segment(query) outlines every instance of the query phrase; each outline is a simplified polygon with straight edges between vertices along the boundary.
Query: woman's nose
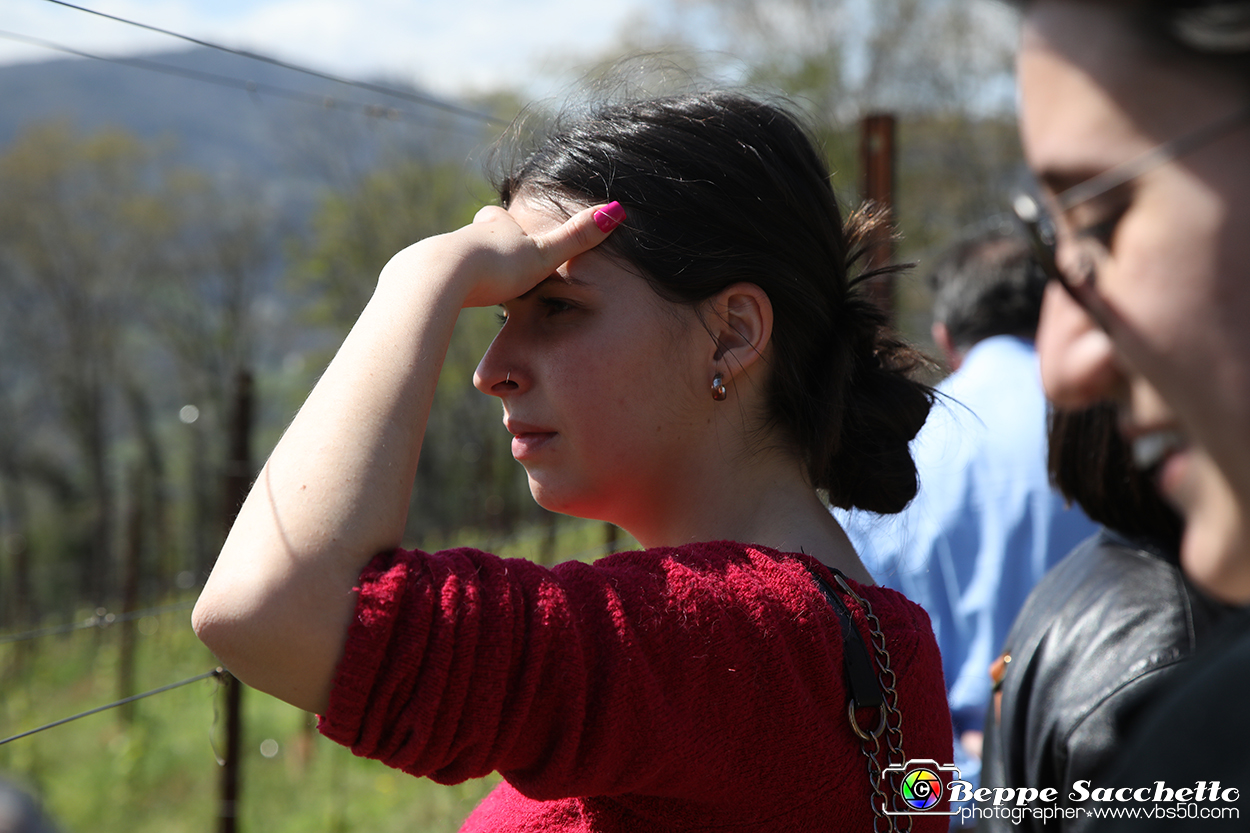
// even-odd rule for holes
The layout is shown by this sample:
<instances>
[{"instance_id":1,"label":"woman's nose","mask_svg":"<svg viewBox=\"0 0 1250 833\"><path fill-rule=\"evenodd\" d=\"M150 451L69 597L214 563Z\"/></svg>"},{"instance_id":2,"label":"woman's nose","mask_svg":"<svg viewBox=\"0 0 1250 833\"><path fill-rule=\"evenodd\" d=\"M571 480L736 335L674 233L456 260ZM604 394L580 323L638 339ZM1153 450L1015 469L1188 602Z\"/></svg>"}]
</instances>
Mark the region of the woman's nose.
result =
<instances>
[{"instance_id":1,"label":"woman's nose","mask_svg":"<svg viewBox=\"0 0 1250 833\"><path fill-rule=\"evenodd\" d=\"M1066 408L1080 408L1115 397L1122 386L1123 379L1116 360L1114 345L1110 337L1058 283L1052 281L1046 289L1037 336L1037 345L1043 382L1048 398L1058 406Z\"/></svg>"},{"instance_id":2,"label":"woman's nose","mask_svg":"<svg viewBox=\"0 0 1250 833\"><path fill-rule=\"evenodd\" d=\"M507 348L503 330L501 330L483 356L475 370L473 381L476 388L486 394L497 396L503 396L520 388L521 370L515 365L515 357Z\"/></svg>"}]
</instances>

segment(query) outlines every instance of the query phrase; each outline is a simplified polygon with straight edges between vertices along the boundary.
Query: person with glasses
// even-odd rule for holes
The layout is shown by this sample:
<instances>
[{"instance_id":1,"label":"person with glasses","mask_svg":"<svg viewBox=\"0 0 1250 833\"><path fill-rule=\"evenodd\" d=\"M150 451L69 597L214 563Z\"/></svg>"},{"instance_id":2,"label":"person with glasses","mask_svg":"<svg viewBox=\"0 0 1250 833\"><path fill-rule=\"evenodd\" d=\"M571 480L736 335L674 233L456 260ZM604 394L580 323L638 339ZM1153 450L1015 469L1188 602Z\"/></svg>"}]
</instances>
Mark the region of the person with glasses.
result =
<instances>
[{"instance_id":1,"label":"person with glasses","mask_svg":"<svg viewBox=\"0 0 1250 833\"><path fill-rule=\"evenodd\" d=\"M1104 399L1118 404L1119 424L1137 466L1147 472L1186 521L1180 560L1189 577L1212 597L1238 606L1250 603L1250 245L1250 7L1244 2L1181 0L1038 0L1026 3L1018 62L1021 136L1028 161L1039 181L1047 221L1027 209L1044 247L1053 240L1053 283L1047 290L1038 342L1047 394L1062 407L1079 407ZM1250 739L1250 717L1229 702L1250 679L1250 622L1238 616L1233 635L1140 723L1113 777L1124 785L1209 779L1250 791L1244 747Z\"/></svg>"}]
</instances>

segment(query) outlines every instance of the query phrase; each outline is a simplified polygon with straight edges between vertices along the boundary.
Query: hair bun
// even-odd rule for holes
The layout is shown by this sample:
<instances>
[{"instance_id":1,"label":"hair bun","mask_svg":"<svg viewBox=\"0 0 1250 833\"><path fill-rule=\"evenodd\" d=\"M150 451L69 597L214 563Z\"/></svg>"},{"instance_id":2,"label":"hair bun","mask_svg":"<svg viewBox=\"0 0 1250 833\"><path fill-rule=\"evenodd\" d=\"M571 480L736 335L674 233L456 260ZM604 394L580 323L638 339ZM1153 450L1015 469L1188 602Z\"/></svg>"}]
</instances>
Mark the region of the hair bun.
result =
<instances>
[{"instance_id":1,"label":"hair bun","mask_svg":"<svg viewBox=\"0 0 1250 833\"><path fill-rule=\"evenodd\" d=\"M927 357L897 337L888 326L884 314L857 289L847 303L846 322L859 322L859 343L855 348L837 446L827 463L824 487L828 492L830 504L845 508L858 508L880 513L894 513L902 510L918 491L918 476L909 445L926 421L934 400L933 389L914 378L931 364Z\"/></svg>"}]
</instances>

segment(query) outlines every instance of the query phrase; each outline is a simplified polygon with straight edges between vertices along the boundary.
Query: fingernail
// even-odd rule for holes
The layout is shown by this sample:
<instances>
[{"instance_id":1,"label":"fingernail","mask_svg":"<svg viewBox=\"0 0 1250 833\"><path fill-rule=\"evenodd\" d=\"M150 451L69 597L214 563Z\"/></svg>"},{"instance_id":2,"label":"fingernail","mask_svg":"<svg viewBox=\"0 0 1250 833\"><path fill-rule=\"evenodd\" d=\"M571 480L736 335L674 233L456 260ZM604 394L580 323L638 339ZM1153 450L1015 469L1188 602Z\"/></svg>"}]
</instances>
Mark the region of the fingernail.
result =
<instances>
[{"instance_id":1,"label":"fingernail","mask_svg":"<svg viewBox=\"0 0 1250 833\"><path fill-rule=\"evenodd\" d=\"M606 233L612 230L625 220L627 214L619 202L613 201L594 212L593 219L600 230Z\"/></svg>"}]
</instances>

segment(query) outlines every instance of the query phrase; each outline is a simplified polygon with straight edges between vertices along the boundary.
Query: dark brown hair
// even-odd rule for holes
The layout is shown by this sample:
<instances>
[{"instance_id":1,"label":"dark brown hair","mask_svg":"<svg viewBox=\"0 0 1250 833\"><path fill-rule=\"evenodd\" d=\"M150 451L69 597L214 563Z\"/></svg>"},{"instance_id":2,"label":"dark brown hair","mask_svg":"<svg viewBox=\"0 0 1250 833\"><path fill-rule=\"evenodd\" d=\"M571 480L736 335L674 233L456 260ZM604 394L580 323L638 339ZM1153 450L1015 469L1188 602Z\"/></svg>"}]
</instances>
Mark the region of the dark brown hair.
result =
<instances>
[{"instance_id":1,"label":"dark brown hair","mask_svg":"<svg viewBox=\"0 0 1250 833\"><path fill-rule=\"evenodd\" d=\"M499 190L505 206L521 192L582 205L618 200L629 217L603 247L638 270L659 295L673 302L696 305L740 280L756 284L768 294L774 310L773 348L767 418L802 457L812 485L827 492L832 505L897 512L914 496L918 483L908 444L924 422L932 402L932 390L910 377L923 358L889 332L885 317L850 274L862 254L872 215L856 211L845 224L827 169L799 121L780 106L733 92L710 92L602 105L555 127L537 149L502 179Z\"/></svg>"},{"instance_id":2,"label":"dark brown hair","mask_svg":"<svg viewBox=\"0 0 1250 833\"><path fill-rule=\"evenodd\" d=\"M1137 468L1117 428L1117 413L1113 405L1103 403L1075 411L1053 411L1050 417L1048 466L1052 481L1067 499L1080 505L1091 519L1128 537L1152 541L1168 552L1178 552L1184 523L1178 513L1162 500L1149 477Z\"/></svg>"},{"instance_id":3,"label":"dark brown hair","mask_svg":"<svg viewBox=\"0 0 1250 833\"><path fill-rule=\"evenodd\" d=\"M934 292L933 319L944 324L955 347L965 350L980 341L995 335L1013 335L1032 340L1036 333L1047 279L1028 240L1022 232L1012 226L979 233L961 240L942 254L925 280Z\"/></svg>"}]
</instances>

